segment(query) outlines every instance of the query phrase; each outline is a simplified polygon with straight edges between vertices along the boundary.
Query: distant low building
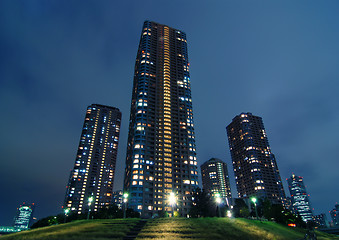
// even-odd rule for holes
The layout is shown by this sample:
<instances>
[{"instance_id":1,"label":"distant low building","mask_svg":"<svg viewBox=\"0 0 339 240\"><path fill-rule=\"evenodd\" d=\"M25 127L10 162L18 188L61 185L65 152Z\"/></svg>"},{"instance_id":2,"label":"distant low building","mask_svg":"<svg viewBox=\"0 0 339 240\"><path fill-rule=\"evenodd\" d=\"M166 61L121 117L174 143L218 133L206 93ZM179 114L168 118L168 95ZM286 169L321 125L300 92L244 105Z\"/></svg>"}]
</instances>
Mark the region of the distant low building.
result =
<instances>
[{"instance_id":1,"label":"distant low building","mask_svg":"<svg viewBox=\"0 0 339 240\"><path fill-rule=\"evenodd\" d=\"M0 236L11 233L19 232L20 230L17 229L13 227L5 226L0 226Z\"/></svg>"},{"instance_id":2,"label":"distant low building","mask_svg":"<svg viewBox=\"0 0 339 240\"><path fill-rule=\"evenodd\" d=\"M316 215L313 216L313 220L316 225L321 228L325 228L328 227L328 223L326 215L324 213L320 213L322 214Z\"/></svg>"},{"instance_id":3,"label":"distant low building","mask_svg":"<svg viewBox=\"0 0 339 240\"><path fill-rule=\"evenodd\" d=\"M15 217L14 224L14 228L21 231L23 230L27 230L29 227L32 220L33 213L34 209L34 203L30 204L26 204L25 202L17 209L17 213Z\"/></svg>"},{"instance_id":4,"label":"distant low building","mask_svg":"<svg viewBox=\"0 0 339 240\"><path fill-rule=\"evenodd\" d=\"M117 190L119 191L114 191L112 195L113 195L112 202L112 204L117 205L120 209L122 208L123 200L123 191L121 190Z\"/></svg>"},{"instance_id":5,"label":"distant low building","mask_svg":"<svg viewBox=\"0 0 339 240\"><path fill-rule=\"evenodd\" d=\"M330 213L332 220L333 226L337 227L338 225L339 227L339 205L338 202L335 206L335 208L330 211Z\"/></svg>"}]
</instances>

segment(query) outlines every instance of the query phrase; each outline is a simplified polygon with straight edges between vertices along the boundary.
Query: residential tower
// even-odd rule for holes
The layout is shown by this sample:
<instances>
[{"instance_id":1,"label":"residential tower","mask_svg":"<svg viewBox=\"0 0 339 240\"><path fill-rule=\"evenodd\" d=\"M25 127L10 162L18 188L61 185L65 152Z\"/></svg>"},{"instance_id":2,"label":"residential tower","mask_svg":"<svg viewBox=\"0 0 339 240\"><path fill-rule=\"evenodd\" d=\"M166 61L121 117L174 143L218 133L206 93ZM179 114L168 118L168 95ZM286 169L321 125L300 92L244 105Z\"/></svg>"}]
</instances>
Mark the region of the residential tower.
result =
<instances>
[{"instance_id":1,"label":"residential tower","mask_svg":"<svg viewBox=\"0 0 339 240\"><path fill-rule=\"evenodd\" d=\"M141 36L135 64L128 140L124 186L124 191L128 193L128 206L141 213L142 217L152 217L166 212L171 215L175 212L182 216L187 216L190 208L192 190L198 186L198 173L191 92L190 67L188 58L186 34L182 31L165 25L149 21L145 21L142 28ZM169 202L170 198L175 198L175 201Z\"/></svg>"},{"instance_id":2,"label":"residential tower","mask_svg":"<svg viewBox=\"0 0 339 240\"><path fill-rule=\"evenodd\" d=\"M121 119L121 113L118 108L96 104L92 104L87 109L81 135L76 157L74 167L71 171L63 207L79 214L97 210L102 207L108 205L112 202L113 184L116 162L119 138Z\"/></svg>"},{"instance_id":3,"label":"residential tower","mask_svg":"<svg viewBox=\"0 0 339 240\"><path fill-rule=\"evenodd\" d=\"M275 157L270 148L265 128L261 117L252 115L252 113L241 113L241 114L233 118L232 122L227 127L227 132L229 145L233 166L238 194L238 197L243 198L257 197L263 199L268 198L273 204L283 204L285 198L285 194Z\"/></svg>"}]
</instances>

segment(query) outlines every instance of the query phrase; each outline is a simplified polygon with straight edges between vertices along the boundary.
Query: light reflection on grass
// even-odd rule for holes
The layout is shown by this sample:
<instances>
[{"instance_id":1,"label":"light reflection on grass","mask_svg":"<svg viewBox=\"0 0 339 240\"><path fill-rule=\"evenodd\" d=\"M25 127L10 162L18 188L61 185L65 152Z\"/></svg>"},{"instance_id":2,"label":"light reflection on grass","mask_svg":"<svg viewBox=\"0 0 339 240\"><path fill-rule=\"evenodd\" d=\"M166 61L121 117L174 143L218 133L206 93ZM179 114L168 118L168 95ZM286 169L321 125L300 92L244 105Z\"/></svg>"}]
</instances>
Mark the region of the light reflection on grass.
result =
<instances>
[{"instance_id":1,"label":"light reflection on grass","mask_svg":"<svg viewBox=\"0 0 339 240\"><path fill-rule=\"evenodd\" d=\"M303 239L306 230L284 226L271 222L265 222L243 219L213 218L186 219L182 218L171 219L167 218L164 219L158 219L148 223L137 237L138 240L177 239L190 239L194 238L201 239L226 239L249 240L247 239L256 240L268 240L277 239L275 240ZM328 239L339 239L327 234L317 232L318 238L323 240Z\"/></svg>"}]
</instances>

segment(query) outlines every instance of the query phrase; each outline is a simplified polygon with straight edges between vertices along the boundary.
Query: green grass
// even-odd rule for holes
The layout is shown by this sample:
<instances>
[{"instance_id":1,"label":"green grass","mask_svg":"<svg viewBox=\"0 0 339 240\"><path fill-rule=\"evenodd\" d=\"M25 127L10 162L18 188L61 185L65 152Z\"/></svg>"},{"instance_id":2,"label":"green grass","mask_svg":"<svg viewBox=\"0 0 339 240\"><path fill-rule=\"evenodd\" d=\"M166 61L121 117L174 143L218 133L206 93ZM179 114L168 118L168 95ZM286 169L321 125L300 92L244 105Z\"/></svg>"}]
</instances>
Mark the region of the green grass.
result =
<instances>
[{"instance_id":1,"label":"green grass","mask_svg":"<svg viewBox=\"0 0 339 240\"><path fill-rule=\"evenodd\" d=\"M262 222L254 220L242 219L214 218L200 218L196 219L176 218L161 218L159 219L149 220L137 237L138 240L190 239L237 240L298 240L303 239L305 233L305 229L292 228L271 222ZM122 239L140 219L112 219L110 220L84 220L26 231L24 232L12 234L0 237L0 240L68 240L87 240L91 239L96 240ZM339 237L321 232L316 232L318 240L336 239L339 240Z\"/></svg>"},{"instance_id":2,"label":"green grass","mask_svg":"<svg viewBox=\"0 0 339 240\"><path fill-rule=\"evenodd\" d=\"M57 225L30 230L23 232L11 234L0 237L1 240L91 240L122 239L131 228L133 226L140 220L138 219L114 219L110 220L88 220L90 221L82 220L69 223Z\"/></svg>"},{"instance_id":3,"label":"green grass","mask_svg":"<svg viewBox=\"0 0 339 240\"><path fill-rule=\"evenodd\" d=\"M147 223L136 239L141 240L176 239L190 239L194 238L199 239L203 239L246 240L250 239L253 240L287 240L291 239L292 240L303 239L305 232L305 230L297 228L292 228L271 222L265 222L243 219L213 218L185 219L183 218L171 219L158 219ZM333 235L317 232L318 240L333 239L339 239L339 237L334 237Z\"/></svg>"}]
</instances>

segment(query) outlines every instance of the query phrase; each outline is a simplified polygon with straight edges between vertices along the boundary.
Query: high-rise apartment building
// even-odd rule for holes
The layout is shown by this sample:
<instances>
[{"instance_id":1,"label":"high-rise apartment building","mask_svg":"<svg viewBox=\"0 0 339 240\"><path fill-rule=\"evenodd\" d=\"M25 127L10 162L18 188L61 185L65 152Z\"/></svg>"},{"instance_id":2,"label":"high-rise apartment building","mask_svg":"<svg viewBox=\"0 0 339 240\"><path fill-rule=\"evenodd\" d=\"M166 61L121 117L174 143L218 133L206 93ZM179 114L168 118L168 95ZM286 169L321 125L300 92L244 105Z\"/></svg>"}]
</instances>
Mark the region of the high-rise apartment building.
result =
<instances>
[{"instance_id":1,"label":"high-rise apartment building","mask_svg":"<svg viewBox=\"0 0 339 240\"><path fill-rule=\"evenodd\" d=\"M248 198L254 196L261 198L268 198L272 203L279 204L284 203L285 195L280 175L274 154L271 152L263 122L261 117L255 116L250 113L241 113L241 114L233 118L232 122L227 127L227 132L230 150L236 182L238 197L243 198Z\"/></svg>"},{"instance_id":2,"label":"high-rise apartment building","mask_svg":"<svg viewBox=\"0 0 339 240\"><path fill-rule=\"evenodd\" d=\"M302 177L292 174L292 176L288 179L287 179L289 190L291 196L292 202L292 209L301 216L301 217L305 222L314 220L313 219L313 213L311 207L309 196L307 193Z\"/></svg>"},{"instance_id":3,"label":"high-rise apartment building","mask_svg":"<svg viewBox=\"0 0 339 240\"><path fill-rule=\"evenodd\" d=\"M170 214L173 210L178 211L183 216L188 214L191 203L191 191L198 186L198 177L192 103L186 34L179 30L164 25L149 21L145 21L142 30L135 66L128 141L124 185L124 191L129 193L128 206L140 212L143 217L150 217L161 212L166 212ZM170 204L168 199L173 193L176 197L176 205Z\"/></svg>"},{"instance_id":4,"label":"high-rise apartment building","mask_svg":"<svg viewBox=\"0 0 339 240\"><path fill-rule=\"evenodd\" d=\"M212 158L207 161L200 166L201 167L202 181L203 189L215 195L216 193L220 194L221 198L224 199L225 203L228 205L232 204L232 198L230 185L227 164L221 160L216 158Z\"/></svg>"},{"instance_id":5,"label":"high-rise apartment building","mask_svg":"<svg viewBox=\"0 0 339 240\"><path fill-rule=\"evenodd\" d=\"M89 211L96 211L101 207L110 204L112 200L113 184L116 162L120 129L121 113L118 108L96 104L92 104L87 109L84 122L73 170L72 169L67 187L65 199L63 207L79 214ZM89 207L89 200L90 196L92 201Z\"/></svg>"},{"instance_id":6,"label":"high-rise apartment building","mask_svg":"<svg viewBox=\"0 0 339 240\"><path fill-rule=\"evenodd\" d=\"M14 220L14 228L18 231L27 230L29 227L33 217L34 206L34 202L33 204L26 204L25 202L17 209L17 213Z\"/></svg>"}]
</instances>

